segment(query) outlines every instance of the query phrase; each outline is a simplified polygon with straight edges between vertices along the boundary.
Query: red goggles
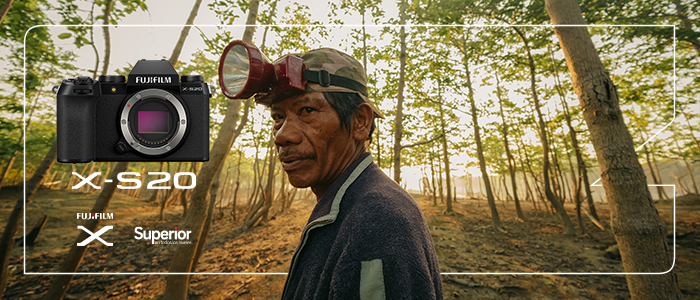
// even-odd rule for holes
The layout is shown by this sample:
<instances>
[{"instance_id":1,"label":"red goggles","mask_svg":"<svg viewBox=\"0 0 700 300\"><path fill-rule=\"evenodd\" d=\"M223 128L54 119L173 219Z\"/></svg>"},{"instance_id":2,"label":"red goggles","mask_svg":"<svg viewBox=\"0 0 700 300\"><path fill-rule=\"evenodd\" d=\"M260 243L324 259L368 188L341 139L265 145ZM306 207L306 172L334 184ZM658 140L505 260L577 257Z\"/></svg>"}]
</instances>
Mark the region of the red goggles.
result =
<instances>
[{"instance_id":1,"label":"red goggles","mask_svg":"<svg viewBox=\"0 0 700 300\"><path fill-rule=\"evenodd\" d=\"M239 40L230 42L224 50L219 62L218 72L219 76L219 84L225 96L231 99L248 99L254 95L256 102L270 104L305 92L306 83L316 83L322 86L337 86L347 88L358 92L367 97L367 88L362 84L354 80L345 77L332 74L325 70L314 71L307 69L303 59L294 55L286 55L272 63L255 45Z\"/></svg>"}]
</instances>

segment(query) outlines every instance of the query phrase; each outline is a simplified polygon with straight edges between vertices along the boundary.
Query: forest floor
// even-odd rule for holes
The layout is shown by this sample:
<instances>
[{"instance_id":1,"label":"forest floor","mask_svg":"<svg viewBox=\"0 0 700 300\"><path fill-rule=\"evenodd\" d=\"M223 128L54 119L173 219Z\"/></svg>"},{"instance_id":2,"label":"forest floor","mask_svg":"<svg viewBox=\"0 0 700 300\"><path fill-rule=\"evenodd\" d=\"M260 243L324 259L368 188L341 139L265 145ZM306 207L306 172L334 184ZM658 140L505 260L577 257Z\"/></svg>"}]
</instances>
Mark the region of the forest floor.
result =
<instances>
[{"instance_id":1,"label":"forest floor","mask_svg":"<svg viewBox=\"0 0 700 300\"><path fill-rule=\"evenodd\" d=\"M531 203L522 203L526 221L516 220L513 203L498 202L498 208L506 233L492 229L490 214L485 200L460 200L454 204L455 215L444 215L444 204L434 205L426 196L414 195L425 215L432 234L442 273L520 273L527 272L580 273L623 272L621 261L606 256L606 249L615 243L613 236L598 229L584 215L587 234L570 237L563 236L558 217L533 209ZM214 223L204 252L197 268L197 272L226 273L286 273L301 233L316 200L297 200L290 210L281 213L272 211L270 220L240 236L231 236L240 223L232 221L229 213ZM101 236L115 245L110 248L95 241L91 243L78 272L167 272L175 245L152 245L148 242L134 239L134 227L161 230L177 227L182 220L180 207L166 208L165 221L160 221L158 207L144 198L133 198L117 192L108 211L114 213L114 220L103 220L99 226L113 225L114 229ZM484 275L443 275L444 299L629 299L629 294L624 275ZM41 189L27 209L27 224L30 228L46 213L50 218L34 247L27 247L27 272L51 272L57 270L78 233L76 212L89 212L97 194L81 193ZM680 286L687 299L700 299L700 196L688 195L677 199L676 214L676 270ZM164 290L166 275L79 275L74 277L65 299L157 299ZM191 299L279 299L287 275L266 275L262 274L234 275L192 275ZM16 243L10 263L13 273L3 299L41 299L52 279L47 275L22 275L22 243ZM0 192L0 221L4 225L19 193L19 189L3 188ZM657 208L672 234L673 201L657 201ZM610 220L607 205L598 202L597 208L602 220ZM576 224L573 205L566 203L572 221ZM669 244L674 242L670 233Z\"/></svg>"}]
</instances>

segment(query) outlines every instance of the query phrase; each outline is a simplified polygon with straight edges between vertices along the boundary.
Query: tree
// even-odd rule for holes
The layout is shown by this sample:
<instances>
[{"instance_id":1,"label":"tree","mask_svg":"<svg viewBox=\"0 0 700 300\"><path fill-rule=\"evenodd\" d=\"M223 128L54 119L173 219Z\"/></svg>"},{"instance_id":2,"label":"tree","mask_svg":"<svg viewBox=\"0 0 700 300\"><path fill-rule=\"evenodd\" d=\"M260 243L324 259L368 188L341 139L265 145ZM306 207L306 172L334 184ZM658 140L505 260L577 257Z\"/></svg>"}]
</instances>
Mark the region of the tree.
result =
<instances>
[{"instance_id":1,"label":"tree","mask_svg":"<svg viewBox=\"0 0 700 300\"><path fill-rule=\"evenodd\" d=\"M78 246L77 244L89 237L87 232L82 231L76 239L76 243L72 245L70 250L58 271L62 273L73 273L76 272L81 262L88 247L86 246ZM68 275L58 275L54 277L48 290L44 296L44 300L63 299L73 277L73 274ZM105 212L109 205L119 183L118 181L110 182L105 184L96 201L90 213L101 213ZM119 162L112 171L109 178L116 178L118 173L126 171L129 162ZM87 220L84 227L91 232L96 232L100 219Z\"/></svg>"},{"instance_id":2,"label":"tree","mask_svg":"<svg viewBox=\"0 0 700 300\"><path fill-rule=\"evenodd\" d=\"M588 126L601 171L601 180L610 204L612 220L612 231L619 246L625 272L667 272L654 276L627 275L628 288L633 299L681 299L682 297L675 272L671 268L672 264L668 246L666 242L666 227L657 212L646 184L644 172L635 152L632 137L623 120L616 89L600 59L591 38L585 26L556 26L555 31L567 62L567 66L571 74L574 89L580 100L584 118ZM559 1L545 0L545 8L555 25L586 25L576 0L563 0Z\"/></svg>"},{"instance_id":3,"label":"tree","mask_svg":"<svg viewBox=\"0 0 700 300\"><path fill-rule=\"evenodd\" d=\"M550 162L549 157L550 147L549 140L547 136L546 128L536 87L535 69L534 60L530 48L529 41L523 32L516 27L512 27L520 37L524 43L527 56L530 73L530 79L532 98L535 108L536 115L539 128L540 142L541 140L543 151L543 170L544 192L545 196L556 210L559 215L563 225L565 235L575 235L576 233L572 223L561 201L552 192L550 180Z\"/></svg>"},{"instance_id":4,"label":"tree","mask_svg":"<svg viewBox=\"0 0 700 300\"><path fill-rule=\"evenodd\" d=\"M467 39L466 33L464 33L463 40L463 44L461 49L463 52L463 62L465 70L465 75L466 85L468 89L468 98L471 110L472 124L474 128L474 138L476 145L476 149L479 162L479 167L481 171L489 207L491 212L493 225L494 229L501 231L505 231L501 222L496 206L493 191L486 166L480 130L481 129L478 120L478 111L475 103L474 92L472 85L470 72Z\"/></svg>"},{"instance_id":5,"label":"tree","mask_svg":"<svg viewBox=\"0 0 700 300\"><path fill-rule=\"evenodd\" d=\"M193 244L181 244L173 256L169 270L170 273L186 273L191 270L199 241L202 236L203 229L208 207L207 199L213 180L221 166L236 137L234 134L236 130L242 101L233 99L228 101L226 112L218 135L210 151L210 160L204 163L198 175L198 181L191 197L191 206L183 227L192 231L191 238ZM164 299L186 299L189 285L189 275L172 275L167 277ZM250 0L248 16L243 37L244 41L251 42L255 28L254 25L258 14L259 0Z\"/></svg>"},{"instance_id":6,"label":"tree","mask_svg":"<svg viewBox=\"0 0 700 300\"><path fill-rule=\"evenodd\" d=\"M513 157L511 153L508 138L508 126L503 109L504 102L502 98L497 68L494 67L495 71L495 75L497 87L496 91L499 104L499 109L501 117L502 123L502 133L506 155L513 193L516 210L517 217L522 220L525 220L521 207L517 191L516 177L515 162Z\"/></svg>"},{"instance_id":7,"label":"tree","mask_svg":"<svg viewBox=\"0 0 700 300\"><path fill-rule=\"evenodd\" d=\"M8 223L6 226L0 239L0 260L2 264L0 271L0 292L4 293L9 275L9 259L14 243L14 238L19 226L20 215L25 205L32 200L34 194L47 173L56 160L56 143L54 143L44 158L41 164L27 183L25 187L25 193L18 200L8 219Z\"/></svg>"},{"instance_id":8,"label":"tree","mask_svg":"<svg viewBox=\"0 0 700 300\"><path fill-rule=\"evenodd\" d=\"M401 184L401 144L403 136L403 113L404 95L405 79L406 57L406 35L405 31L406 17L406 0L402 0L400 8L400 55L399 59L400 61L399 78L395 121L393 165L394 179L397 184Z\"/></svg>"}]
</instances>

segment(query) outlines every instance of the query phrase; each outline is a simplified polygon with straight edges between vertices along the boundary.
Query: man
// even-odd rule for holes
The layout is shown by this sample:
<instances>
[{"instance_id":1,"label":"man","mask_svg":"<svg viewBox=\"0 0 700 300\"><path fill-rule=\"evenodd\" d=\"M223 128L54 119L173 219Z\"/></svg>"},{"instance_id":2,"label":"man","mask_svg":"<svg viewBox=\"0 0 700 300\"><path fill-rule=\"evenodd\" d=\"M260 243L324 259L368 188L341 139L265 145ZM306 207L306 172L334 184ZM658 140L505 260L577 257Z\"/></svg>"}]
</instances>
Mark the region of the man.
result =
<instances>
[{"instance_id":1,"label":"man","mask_svg":"<svg viewBox=\"0 0 700 300\"><path fill-rule=\"evenodd\" d=\"M309 70L330 73L327 80L314 81L310 79L305 88L305 93L268 103L274 123L275 143L280 161L292 185L299 188L311 187L318 201L302 233L300 243L292 260L282 299L442 299L442 287L438 263L427 224L418 205L410 195L380 170L365 147L365 141L370 141L374 127L374 117L384 117L367 98L365 70L359 62L347 54L328 48L322 48L300 55Z\"/></svg>"}]
</instances>

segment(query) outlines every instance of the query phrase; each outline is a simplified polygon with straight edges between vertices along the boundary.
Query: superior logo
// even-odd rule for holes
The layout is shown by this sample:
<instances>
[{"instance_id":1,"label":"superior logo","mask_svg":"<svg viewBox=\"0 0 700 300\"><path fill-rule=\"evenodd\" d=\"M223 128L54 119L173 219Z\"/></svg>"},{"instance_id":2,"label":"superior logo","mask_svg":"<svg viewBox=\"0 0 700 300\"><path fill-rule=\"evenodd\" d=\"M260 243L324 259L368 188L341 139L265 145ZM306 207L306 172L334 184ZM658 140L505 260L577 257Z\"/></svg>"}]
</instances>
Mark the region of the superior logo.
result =
<instances>
[{"instance_id":1,"label":"superior logo","mask_svg":"<svg viewBox=\"0 0 700 300\"><path fill-rule=\"evenodd\" d=\"M91 220L94 219L113 219L113 213L77 213L77 219Z\"/></svg>"},{"instance_id":2,"label":"superior logo","mask_svg":"<svg viewBox=\"0 0 700 300\"><path fill-rule=\"evenodd\" d=\"M171 82L171 78L169 77L157 76L136 76L135 79L135 83L138 84L170 84Z\"/></svg>"},{"instance_id":3,"label":"superior logo","mask_svg":"<svg viewBox=\"0 0 700 300\"><path fill-rule=\"evenodd\" d=\"M147 240L151 239L151 244L191 244L191 241L189 241L191 231L177 230L177 227L173 228L176 230L166 230L158 231L152 230L144 231L142 227L136 227L135 232L136 234L135 239L140 240L142 239Z\"/></svg>"}]
</instances>

